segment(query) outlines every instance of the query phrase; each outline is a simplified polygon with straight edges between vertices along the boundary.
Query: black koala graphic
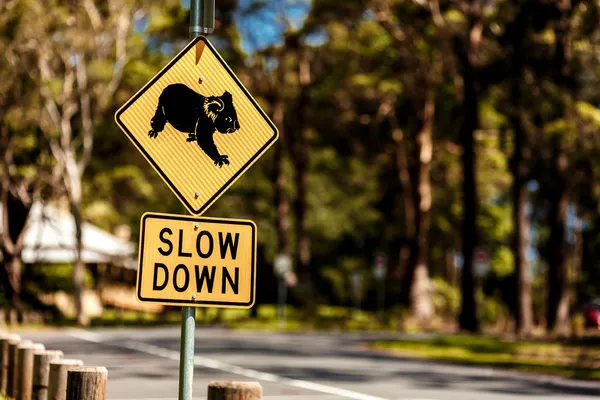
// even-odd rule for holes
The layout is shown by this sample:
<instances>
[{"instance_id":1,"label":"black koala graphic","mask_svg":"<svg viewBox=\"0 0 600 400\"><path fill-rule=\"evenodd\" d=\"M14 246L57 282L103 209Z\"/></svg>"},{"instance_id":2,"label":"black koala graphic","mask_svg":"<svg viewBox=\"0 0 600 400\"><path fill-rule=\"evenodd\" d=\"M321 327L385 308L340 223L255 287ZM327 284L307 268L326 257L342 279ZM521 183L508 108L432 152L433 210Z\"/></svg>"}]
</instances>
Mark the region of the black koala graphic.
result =
<instances>
[{"instance_id":1,"label":"black koala graphic","mask_svg":"<svg viewBox=\"0 0 600 400\"><path fill-rule=\"evenodd\" d=\"M220 154L214 142L213 137L214 132L218 131L223 134L230 134L241 128L237 118L237 114L233 102L232 95L226 91L223 95L206 97L196 92L184 84L173 84L166 87L160 95L156 112L150 123L152 128L148 134L151 138L156 138L168 121L175 129L188 134L187 142L196 141L205 154L213 160L215 165L221 166L229 164L228 156Z\"/></svg>"}]
</instances>

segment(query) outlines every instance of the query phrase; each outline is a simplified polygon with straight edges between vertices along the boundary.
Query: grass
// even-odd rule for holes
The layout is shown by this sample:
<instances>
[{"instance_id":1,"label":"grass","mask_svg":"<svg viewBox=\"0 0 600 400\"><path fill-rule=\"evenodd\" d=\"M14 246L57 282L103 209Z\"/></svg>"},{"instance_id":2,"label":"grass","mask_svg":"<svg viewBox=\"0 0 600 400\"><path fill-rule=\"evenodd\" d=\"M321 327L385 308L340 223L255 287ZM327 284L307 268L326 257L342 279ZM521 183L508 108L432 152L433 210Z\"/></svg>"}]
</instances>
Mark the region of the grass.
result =
<instances>
[{"instance_id":1,"label":"grass","mask_svg":"<svg viewBox=\"0 0 600 400\"><path fill-rule=\"evenodd\" d=\"M297 332L311 330L322 330L333 331L337 330L350 331L380 330L393 328L388 325L381 324L374 313L359 311L343 307L325 306L318 306L316 314L309 317L303 316L301 312L293 307L286 305L285 314L285 324L278 319L277 305L259 305L256 311L257 316L252 316L251 310L243 309L232 309L198 308L196 314L196 322L197 326L218 324L236 330L281 331ZM92 326L154 326L160 324L178 324L181 319L179 311L172 311L164 315L148 313L141 314L134 311L122 311L118 313L113 309L106 309L100 318L92 320Z\"/></svg>"},{"instance_id":2,"label":"grass","mask_svg":"<svg viewBox=\"0 0 600 400\"><path fill-rule=\"evenodd\" d=\"M300 311L290 306L285 307L285 323L281 322L278 317L276 305L259 305L257 312L257 317L251 319L249 311L245 318L231 319L226 322L227 326L233 329L242 330L285 331L367 331L379 331L394 328L390 325L381 323L374 313L342 307L323 305L318 306L314 315L308 316L303 315Z\"/></svg>"},{"instance_id":3,"label":"grass","mask_svg":"<svg viewBox=\"0 0 600 400\"><path fill-rule=\"evenodd\" d=\"M129 310L118 311L114 309L105 309L101 317L92 319L91 326L152 326L168 324L174 324L180 322L181 318L179 313L167 313L164 318L159 314L147 312L140 312Z\"/></svg>"},{"instance_id":4,"label":"grass","mask_svg":"<svg viewBox=\"0 0 600 400\"><path fill-rule=\"evenodd\" d=\"M319 305L314 313L310 315L304 315L300 309L287 305L285 309L285 323L279 322L277 305L269 304L256 305L256 316L252 315L252 310L240 309L197 308L196 317L197 326L218 325L237 330L270 331L288 331L292 332L309 331L336 331L353 332L376 331L396 331L401 330L408 333L421 331L417 327L413 330L410 324L403 322L395 313L387 312L381 320L375 312L360 310L347 307L324 305ZM113 327L124 326L149 327L161 325L178 325L181 320L181 311L175 306L162 313L143 312L128 310L117 310L113 308L106 308L101 316L92 318L91 327ZM40 328L73 326L77 324L73 317L64 317L40 326ZM32 329L32 324L26 326Z\"/></svg>"},{"instance_id":5,"label":"grass","mask_svg":"<svg viewBox=\"0 0 600 400\"><path fill-rule=\"evenodd\" d=\"M257 307L256 317L252 317L251 310L241 309L198 308L196 314L196 322L198 326L219 324L229 328L239 330L284 331L305 331L309 330L328 331L358 331L392 329L393 326L380 323L375 314L368 312L348 308L323 305L318 307L316 313L309 317L303 316L301 312L293 307L285 306L285 323L280 322L276 305L261 305ZM179 323L181 319L179 311L171 311L163 315L150 313L142 313L124 310L119 312L113 309L106 309L100 317L92 320L92 326L150 326ZM67 326L70 321L64 321Z\"/></svg>"},{"instance_id":6,"label":"grass","mask_svg":"<svg viewBox=\"0 0 600 400\"><path fill-rule=\"evenodd\" d=\"M428 359L432 359L462 364L479 365L530 372L548 374L580 379L600 380L600 346L596 343L581 342L521 341L506 340L494 337L458 335L444 335L433 339L378 341L371 343L372 348L406 356Z\"/></svg>"},{"instance_id":7,"label":"grass","mask_svg":"<svg viewBox=\"0 0 600 400\"><path fill-rule=\"evenodd\" d=\"M252 316L251 310L243 309L232 309L198 308L196 314L196 322L197 326L208 325L220 325L237 330L272 331L286 331L297 332L310 330L315 331L361 331L395 329L391 324L382 324L374 313L349 308L324 305L318 307L314 315L306 316L294 307L286 306L285 313L285 324L278 319L277 305L259 305L256 310L256 316ZM178 324L181 319L179 311L173 310L165 314L142 313L131 311L122 311L117 313L115 309L106 309L100 318L95 318L92 322L92 326L153 326L161 324Z\"/></svg>"}]
</instances>

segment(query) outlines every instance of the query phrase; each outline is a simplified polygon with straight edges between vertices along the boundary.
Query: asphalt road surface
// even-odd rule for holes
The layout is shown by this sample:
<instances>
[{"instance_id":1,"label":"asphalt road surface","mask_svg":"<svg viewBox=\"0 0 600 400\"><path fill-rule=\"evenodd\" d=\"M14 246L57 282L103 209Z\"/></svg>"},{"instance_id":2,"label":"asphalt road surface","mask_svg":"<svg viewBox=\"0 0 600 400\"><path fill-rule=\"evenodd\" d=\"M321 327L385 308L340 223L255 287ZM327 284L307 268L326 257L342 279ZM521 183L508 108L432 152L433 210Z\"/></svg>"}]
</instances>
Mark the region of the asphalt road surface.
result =
<instances>
[{"instance_id":1,"label":"asphalt road surface","mask_svg":"<svg viewBox=\"0 0 600 400\"><path fill-rule=\"evenodd\" d=\"M552 399L600 399L600 384L496 370L482 367L466 367L390 356L369 351L364 348L363 342L379 336L372 334L313 333L299 334L233 332L228 330L198 327L196 331L196 348L194 382L194 399L205 399L208 382L215 380L259 381L263 385L264 400L330 400L349 399L364 400L437 399L441 400ZM174 327L162 328L142 328L83 330L74 329L20 332L23 337L42 343L49 349L63 350L65 357L82 359L88 366L106 366L109 372L107 397L111 400L139 399L158 400L176 400L178 381L179 329Z\"/></svg>"}]
</instances>

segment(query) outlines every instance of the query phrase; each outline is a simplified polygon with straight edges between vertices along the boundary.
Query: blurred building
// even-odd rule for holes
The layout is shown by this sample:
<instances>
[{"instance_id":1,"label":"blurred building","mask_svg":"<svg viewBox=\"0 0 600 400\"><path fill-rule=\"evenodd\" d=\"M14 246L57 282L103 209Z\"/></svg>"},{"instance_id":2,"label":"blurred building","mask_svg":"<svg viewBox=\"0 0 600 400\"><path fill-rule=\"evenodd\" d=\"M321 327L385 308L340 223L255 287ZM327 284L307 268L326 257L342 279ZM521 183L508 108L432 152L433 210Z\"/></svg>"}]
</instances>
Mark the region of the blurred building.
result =
<instances>
[{"instance_id":1,"label":"blurred building","mask_svg":"<svg viewBox=\"0 0 600 400\"><path fill-rule=\"evenodd\" d=\"M60 210L50 205L44 205L38 202L33 204L25 229L24 244L22 259L25 264L32 264L75 263L76 257L75 220L71 214ZM89 223L84 221L82 225L82 240L83 244L82 259L87 264L110 264L128 269L137 269L137 263L135 258L136 248L135 244L124 240ZM0 204L0 233L2 230L2 209Z\"/></svg>"},{"instance_id":2,"label":"blurred building","mask_svg":"<svg viewBox=\"0 0 600 400\"><path fill-rule=\"evenodd\" d=\"M94 285L86 291L85 301L89 316L99 315L105 306L123 309L135 309L151 311L136 301L134 293L137 265L137 244L127 240L129 233L122 225L114 235L88 222L83 221L82 226L82 259L94 280ZM33 266L74 264L76 260L75 220L69 209L59 202L56 206L39 203L33 203L25 228L24 247L22 254L22 263ZM74 305L70 293L39 293L40 300L47 304L52 303L68 315L74 311ZM2 209L0 204L0 233L2 230Z\"/></svg>"}]
</instances>

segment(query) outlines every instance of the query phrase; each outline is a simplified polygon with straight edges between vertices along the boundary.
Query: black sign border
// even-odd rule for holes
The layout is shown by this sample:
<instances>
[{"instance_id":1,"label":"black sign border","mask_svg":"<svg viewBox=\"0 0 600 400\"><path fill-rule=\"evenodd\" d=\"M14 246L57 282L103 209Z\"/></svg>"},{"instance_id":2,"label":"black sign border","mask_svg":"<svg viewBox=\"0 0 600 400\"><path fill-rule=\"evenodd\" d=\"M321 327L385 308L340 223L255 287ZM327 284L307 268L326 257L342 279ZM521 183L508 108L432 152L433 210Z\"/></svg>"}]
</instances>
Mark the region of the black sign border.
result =
<instances>
[{"instance_id":1,"label":"black sign border","mask_svg":"<svg viewBox=\"0 0 600 400\"><path fill-rule=\"evenodd\" d=\"M115 115L115 119L117 123L153 167L191 213L195 215L201 215L259 158L277 139L279 135L278 131L276 127L256 102L244 86L235 75L206 37L202 36L198 36L193 40L170 62L151 80L137 93L119 109ZM274 132L273 136L207 201L197 210L189 203L164 172L163 172L121 120L121 115L160 78L190 50L194 48L195 44L202 40L219 61L234 81L247 97L262 116Z\"/></svg>"},{"instance_id":2,"label":"black sign border","mask_svg":"<svg viewBox=\"0 0 600 400\"><path fill-rule=\"evenodd\" d=\"M255 301L255 294L256 252L256 225L251 221L236 220L217 218L198 217L178 215L151 213L145 213L142 217L141 222L140 241L138 267L137 286L137 297L140 302L147 302L176 305L203 306L201 305L214 306L225 306L243 308L251 308ZM141 283L143 259L143 252L145 237L146 218L186 221L202 223L220 223L234 225L246 225L251 227L252 231L251 283L250 297L250 301L245 303L235 302L203 301L189 300L171 300L152 298L145 298L141 296Z\"/></svg>"}]
</instances>

